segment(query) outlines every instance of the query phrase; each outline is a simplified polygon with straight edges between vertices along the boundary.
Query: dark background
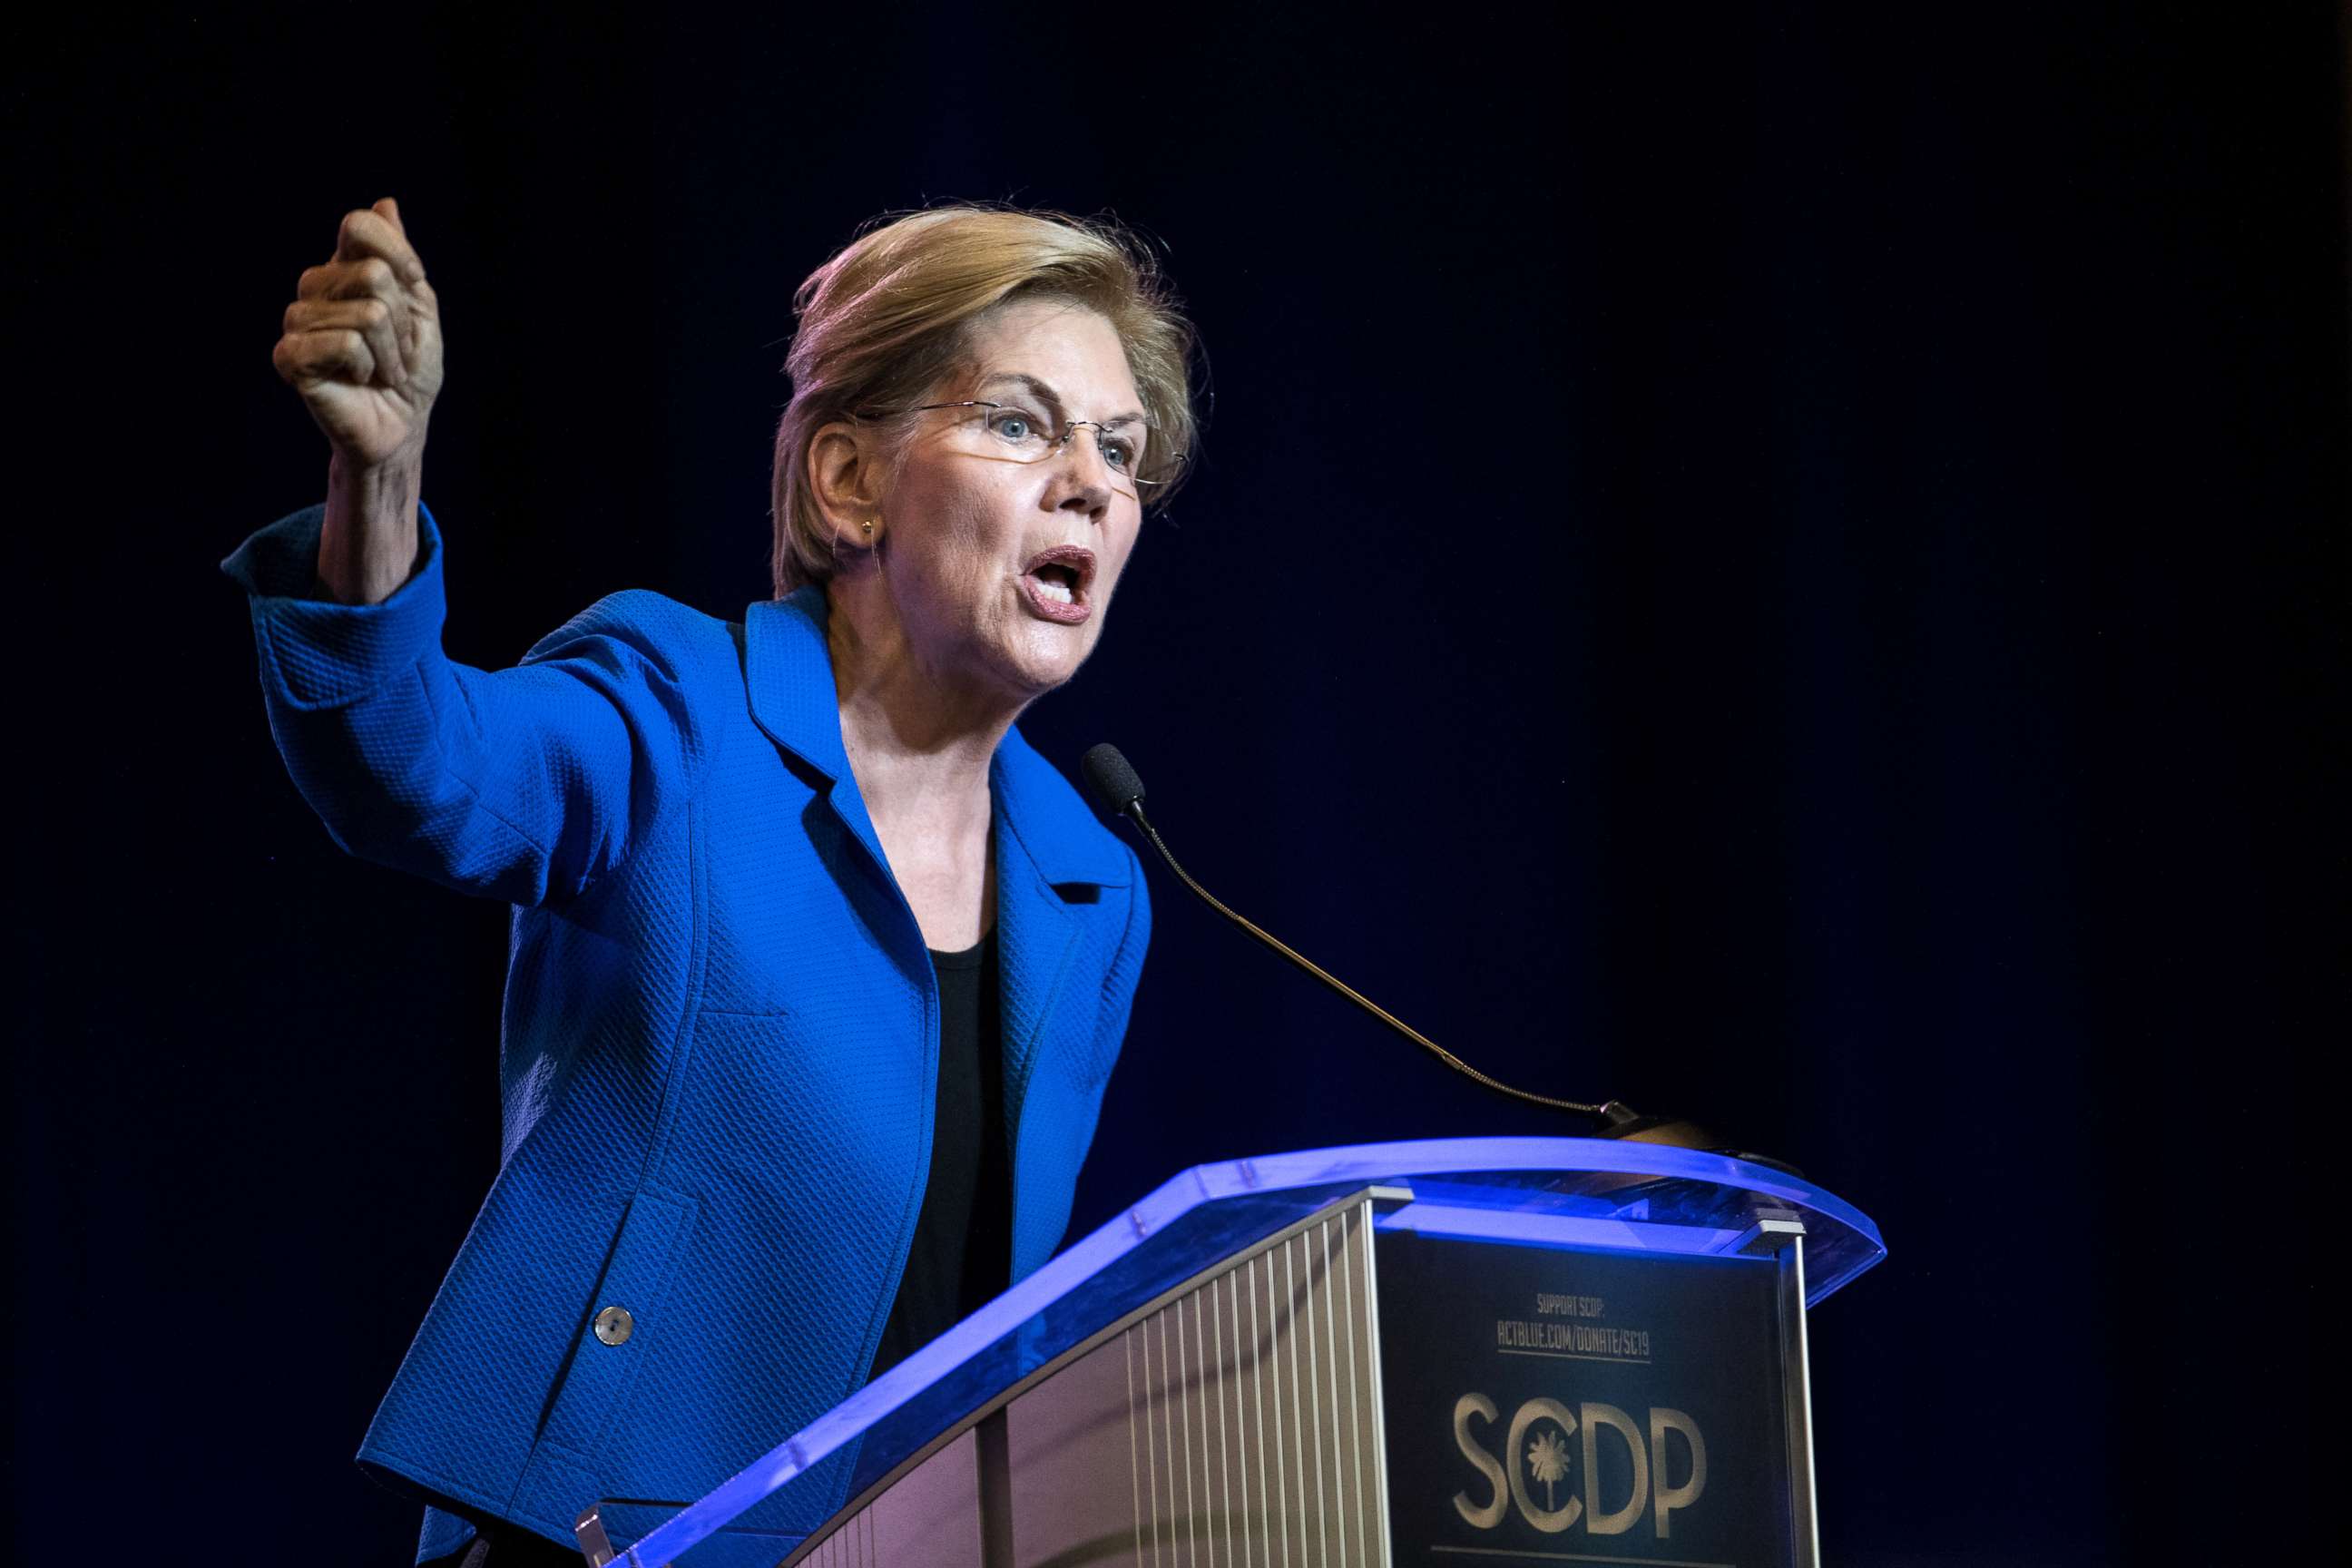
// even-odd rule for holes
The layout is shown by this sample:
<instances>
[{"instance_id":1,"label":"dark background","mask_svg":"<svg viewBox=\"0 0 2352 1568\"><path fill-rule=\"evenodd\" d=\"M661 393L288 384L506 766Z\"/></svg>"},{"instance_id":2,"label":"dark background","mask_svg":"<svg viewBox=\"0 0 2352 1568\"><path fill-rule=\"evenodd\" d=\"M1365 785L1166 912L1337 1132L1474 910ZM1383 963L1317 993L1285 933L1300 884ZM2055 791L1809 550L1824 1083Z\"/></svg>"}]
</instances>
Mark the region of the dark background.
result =
<instances>
[{"instance_id":1,"label":"dark background","mask_svg":"<svg viewBox=\"0 0 2352 1568\"><path fill-rule=\"evenodd\" d=\"M767 468L793 285L875 213L966 196L1118 215L1157 236L1206 340L1214 398L1198 479L1141 545L1101 654L1024 727L1065 768L1098 738L1125 746L1187 865L1223 895L1496 1074L1555 1092L1685 1112L1800 1166L1881 1223L1892 1257L1813 1316L1823 1538L1843 1563L2218 1561L2278 1546L2335 1505L2298 1421L2320 1401L2315 1262L2331 1230L2314 1061L2344 1024L2344 641L2352 483L2345 22L2336 7L1416 9L1396 24L1349 13L970 5L508 25L475 6L48 19L7 51L9 395L19 771L37 780L11 898L28 1013L14 1069L10 1555L56 1561L85 1531L210 1542L189 1560L406 1562L416 1516L348 1460L492 1173L505 912L341 857L289 785L267 735L243 599L213 565L250 531L323 494L324 445L268 363L281 309L348 209L394 194L443 299L449 360L425 484L447 532L451 654L496 666L607 591L645 585L731 618L765 592ZM1576 1129L1454 1080L1158 884L1156 938L1071 1235L1189 1163L1374 1138Z\"/></svg>"}]
</instances>

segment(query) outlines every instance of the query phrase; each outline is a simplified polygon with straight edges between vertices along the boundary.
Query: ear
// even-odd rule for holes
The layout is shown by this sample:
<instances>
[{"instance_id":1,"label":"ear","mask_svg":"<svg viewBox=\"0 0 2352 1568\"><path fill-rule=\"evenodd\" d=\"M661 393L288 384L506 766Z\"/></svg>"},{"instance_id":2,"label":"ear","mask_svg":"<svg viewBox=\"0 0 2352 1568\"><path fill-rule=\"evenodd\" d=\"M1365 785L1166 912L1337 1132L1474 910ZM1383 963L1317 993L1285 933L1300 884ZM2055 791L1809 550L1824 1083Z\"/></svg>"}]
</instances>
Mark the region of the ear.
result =
<instances>
[{"instance_id":1,"label":"ear","mask_svg":"<svg viewBox=\"0 0 2352 1568\"><path fill-rule=\"evenodd\" d=\"M823 426L811 439L806 457L806 475L811 495L833 538L857 546L870 546L876 540L863 526L876 521L881 499L882 457L878 433L870 427L844 420Z\"/></svg>"}]
</instances>

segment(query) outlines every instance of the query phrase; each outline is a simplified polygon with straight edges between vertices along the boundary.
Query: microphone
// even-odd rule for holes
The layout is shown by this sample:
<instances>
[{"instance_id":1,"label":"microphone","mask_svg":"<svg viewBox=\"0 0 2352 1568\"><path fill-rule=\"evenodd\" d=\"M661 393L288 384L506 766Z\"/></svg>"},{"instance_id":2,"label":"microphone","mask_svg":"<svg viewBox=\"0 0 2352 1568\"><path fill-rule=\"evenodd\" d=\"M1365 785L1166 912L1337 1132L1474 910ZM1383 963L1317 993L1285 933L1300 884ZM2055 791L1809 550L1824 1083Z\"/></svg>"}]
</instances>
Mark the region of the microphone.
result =
<instances>
[{"instance_id":1,"label":"microphone","mask_svg":"<svg viewBox=\"0 0 2352 1568\"><path fill-rule=\"evenodd\" d=\"M1619 1100L1593 1104L1538 1094L1505 1083L1472 1067L1217 900L1181 868L1150 822L1143 807L1144 791L1139 776L1115 746L1102 742L1084 753L1082 773L1098 799L1116 815L1130 821L1190 890L1225 919L1293 964L1310 974L1447 1065L1491 1091L1521 1101L1600 1119L1603 1136L1654 1140L1664 1119L1643 1117Z\"/></svg>"},{"instance_id":2,"label":"microphone","mask_svg":"<svg viewBox=\"0 0 2352 1568\"><path fill-rule=\"evenodd\" d=\"M1141 806L1145 793L1141 781L1130 763L1115 746L1107 742L1095 745L1082 757L1082 768L1088 784L1099 800L1118 816L1128 816L1132 812L1141 826Z\"/></svg>"}]
</instances>

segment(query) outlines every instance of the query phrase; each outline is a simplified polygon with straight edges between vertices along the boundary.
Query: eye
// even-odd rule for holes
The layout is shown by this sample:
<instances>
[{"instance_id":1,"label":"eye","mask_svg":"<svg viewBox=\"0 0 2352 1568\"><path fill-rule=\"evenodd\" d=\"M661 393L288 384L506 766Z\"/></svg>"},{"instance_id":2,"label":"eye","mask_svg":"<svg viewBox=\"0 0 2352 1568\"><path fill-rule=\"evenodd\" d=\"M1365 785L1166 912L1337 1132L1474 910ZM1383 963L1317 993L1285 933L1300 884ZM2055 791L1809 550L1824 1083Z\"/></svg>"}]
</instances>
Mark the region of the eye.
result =
<instances>
[{"instance_id":1,"label":"eye","mask_svg":"<svg viewBox=\"0 0 2352 1568\"><path fill-rule=\"evenodd\" d=\"M1123 472L1131 471L1136 466L1136 445L1126 437L1113 436L1104 438L1102 448L1106 461L1116 469Z\"/></svg>"},{"instance_id":2,"label":"eye","mask_svg":"<svg viewBox=\"0 0 2352 1568\"><path fill-rule=\"evenodd\" d=\"M1040 423L1034 415L1019 408L999 408L986 411L985 423L992 433L1011 445L1030 446L1042 439Z\"/></svg>"}]
</instances>

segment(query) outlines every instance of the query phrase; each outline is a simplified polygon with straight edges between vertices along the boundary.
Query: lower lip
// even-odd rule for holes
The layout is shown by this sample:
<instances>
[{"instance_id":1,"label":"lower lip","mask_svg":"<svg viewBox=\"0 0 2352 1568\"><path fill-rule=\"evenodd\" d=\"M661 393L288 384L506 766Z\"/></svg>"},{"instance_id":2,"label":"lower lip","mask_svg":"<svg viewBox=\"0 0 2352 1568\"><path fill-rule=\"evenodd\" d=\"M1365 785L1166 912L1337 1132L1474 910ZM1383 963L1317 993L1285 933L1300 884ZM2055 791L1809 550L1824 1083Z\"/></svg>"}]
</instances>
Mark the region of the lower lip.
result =
<instances>
[{"instance_id":1,"label":"lower lip","mask_svg":"<svg viewBox=\"0 0 2352 1568\"><path fill-rule=\"evenodd\" d=\"M1091 606L1080 599L1066 603L1045 595L1038 578L1024 574L1021 581L1024 598L1032 613L1041 618L1066 625L1076 625L1087 621L1091 616Z\"/></svg>"}]
</instances>

